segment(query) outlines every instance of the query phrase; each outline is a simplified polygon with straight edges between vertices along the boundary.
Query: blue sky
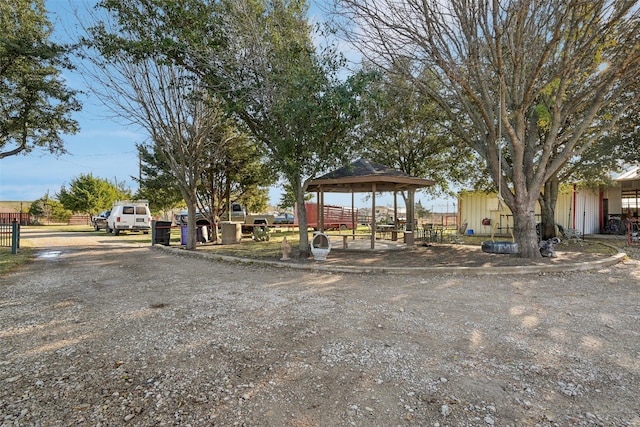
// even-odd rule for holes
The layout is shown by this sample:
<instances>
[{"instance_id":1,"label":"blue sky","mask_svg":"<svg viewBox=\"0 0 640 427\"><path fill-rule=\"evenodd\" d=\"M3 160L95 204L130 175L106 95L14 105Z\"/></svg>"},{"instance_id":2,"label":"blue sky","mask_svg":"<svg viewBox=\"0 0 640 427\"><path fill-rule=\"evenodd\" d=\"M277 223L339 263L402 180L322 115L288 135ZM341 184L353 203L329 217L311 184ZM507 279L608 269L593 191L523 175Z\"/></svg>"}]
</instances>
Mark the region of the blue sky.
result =
<instances>
[{"instance_id":1,"label":"blue sky","mask_svg":"<svg viewBox=\"0 0 640 427\"><path fill-rule=\"evenodd\" d=\"M135 144L145 140L145 135L132 128L119 123L117 119L89 93L81 76L76 72L64 72L69 88L85 92L80 98L83 104L83 109L73 117L80 123L80 132L75 135L63 135L64 144L69 154L56 157L44 151L34 151L27 155L12 156L0 160L0 201L32 201L43 196L47 193L53 198L63 185L69 186L70 181L82 174L88 174L113 181L124 182L126 187L136 190L138 185L130 178L138 175L138 161ZM96 2L92 0L47 0L46 5L55 29L53 39L59 42L69 41L67 34L74 34L77 22L73 9L83 10ZM346 194L325 196L327 203L346 205L351 205L351 196ZM420 199L426 208L435 204L442 205L447 202L441 200L431 201L425 195L416 195L416 200ZM369 207L371 202L365 199L365 194L355 196L355 204L359 207ZM276 205L280 198L280 190L275 187L270 190L271 204ZM392 206L393 200L389 194L377 198L378 204ZM311 11L312 19L317 20L321 19L318 8L312 7Z\"/></svg>"}]
</instances>

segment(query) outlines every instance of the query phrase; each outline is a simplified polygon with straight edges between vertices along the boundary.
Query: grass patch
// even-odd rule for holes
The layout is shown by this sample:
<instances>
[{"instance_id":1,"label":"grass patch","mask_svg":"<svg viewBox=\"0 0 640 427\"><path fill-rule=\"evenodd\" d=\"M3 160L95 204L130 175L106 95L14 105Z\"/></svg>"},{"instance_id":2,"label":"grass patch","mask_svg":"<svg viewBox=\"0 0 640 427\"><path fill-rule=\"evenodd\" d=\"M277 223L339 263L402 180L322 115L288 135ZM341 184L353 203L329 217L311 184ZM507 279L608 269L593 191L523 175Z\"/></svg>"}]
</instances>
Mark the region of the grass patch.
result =
<instances>
[{"instance_id":1,"label":"grass patch","mask_svg":"<svg viewBox=\"0 0 640 427\"><path fill-rule=\"evenodd\" d=\"M281 255L282 253L279 243L273 240L260 242L256 242L243 239L242 243L229 245L205 245L197 249L200 250L220 255L225 255L244 258L273 258Z\"/></svg>"},{"instance_id":2,"label":"grass patch","mask_svg":"<svg viewBox=\"0 0 640 427\"><path fill-rule=\"evenodd\" d=\"M17 254L11 254L11 247L4 247L0 248L0 275L6 274L28 263L33 258L34 254L33 248L26 246L21 241L21 247L18 249Z\"/></svg>"},{"instance_id":3,"label":"grass patch","mask_svg":"<svg viewBox=\"0 0 640 427\"><path fill-rule=\"evenodd\" d=\"M44 229L48 231L53 231L76 232L80 233L89 232L95 232L93 226L87 225L77 225L55 224L48 224L46 225L30 225L29 227L33 229Z\"/></svg>"},{"instance_id":4,"label":"grass patch","mask_svg":"<svg viewBox=\"0 0 640 427\"><path fill-rule=\"evenodd\" d=\"M282 255L281 245L285 237L291 246L293 252L295 253L299 245L299 235L297 231L284 231L287 229L280 229L280 231L275 231L271 232L269 241L263 241L259 242L253 241L249 235L243 235L241 243L228 245L214 244L210 245L206 244L198 247L198 250L206 251L220 255L225 255L246 258L280 258ZM173 243L173 229L171 242Z\"/></svg>"}]
</instances>

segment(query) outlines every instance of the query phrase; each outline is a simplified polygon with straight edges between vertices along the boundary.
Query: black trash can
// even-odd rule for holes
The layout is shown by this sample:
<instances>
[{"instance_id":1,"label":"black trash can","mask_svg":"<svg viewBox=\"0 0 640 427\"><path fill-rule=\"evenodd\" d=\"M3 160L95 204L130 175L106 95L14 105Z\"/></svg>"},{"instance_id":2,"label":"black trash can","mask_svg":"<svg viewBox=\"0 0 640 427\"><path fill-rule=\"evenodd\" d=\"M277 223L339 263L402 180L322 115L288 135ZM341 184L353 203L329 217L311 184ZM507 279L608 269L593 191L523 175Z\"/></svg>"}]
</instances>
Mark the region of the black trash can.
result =
<instances>
[{"instance_id":1,"label":"black trash can","mask_svg":"<svg viewBox=\"0 0 640 427\"><path fill-rule=\"evenodd\" d=\"M169 221L155 221L154 238L154 244L159 244L163 245L168 246L170 245L170 241L171 227L172 223Z\"/></svg>"}]
</instances>

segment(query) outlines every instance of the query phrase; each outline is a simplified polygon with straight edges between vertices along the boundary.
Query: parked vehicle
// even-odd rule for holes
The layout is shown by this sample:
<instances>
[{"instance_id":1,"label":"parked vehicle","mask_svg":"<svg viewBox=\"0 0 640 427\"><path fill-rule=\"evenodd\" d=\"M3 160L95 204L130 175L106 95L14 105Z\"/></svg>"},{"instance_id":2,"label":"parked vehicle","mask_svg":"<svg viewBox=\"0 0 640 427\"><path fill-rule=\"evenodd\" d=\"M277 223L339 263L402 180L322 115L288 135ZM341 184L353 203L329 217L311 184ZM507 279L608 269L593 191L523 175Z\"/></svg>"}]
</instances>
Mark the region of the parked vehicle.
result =
<instances>
[{"instance_id":1,"label":"parked vehicle","mask_svg":"<svg viewBox=\"0 0 640 427\"><path fill-rule=\"evenodd\" d=\"M245 218L244 222L241 228L242 233L246 234L251 233L255 230L256 225L262 225L262 230L266 231L269 225L273 225L275 220L275 216L271 214L247 214Z\"/></svg>"},{"instance_id":2,"label":"parked vehicle","mask_svg":"<svg viewBox=\"0 0 640 427\"><path fill-rule=\"evenodd\" d=\"M240 222L244 223L246 218L246 212L244 208L241 204L233 202L231 206L231 222ZM178 214L174 217L176 225L187 225L188 221L188 213L185 209ZM201 225L205 220L206 225L210 225L208 219L207 221L208 216L205 216L202 212L198 211L196 214L196 222ZM218 220L223 221L228 221L228 213L223 213Z\"/></svg>"},{"instance_id":3,"label":"parked vehicle","mask_svg":"<svg viewBox=\"0 0 640 427\"><path fill-rule=\"evenodd\" d=\"M288 213L283 213L276 215L274 219L274 224L293 224L294 222L294 214Z\"/></svg>"},{"instance_id":4,"label":"parked vehicle","mask_svg":"<svg viewBox=\"0 0 640 427\"><path fill-rule=\"evenodd\" d=\"M104 211L99 214L95 216L93 216L91 221L96 231L98 231L102 229L106 229L108 217L109 217L111 210L106 210L108 211Z\"/></svg>"},{"instance_id":5,"label":"parked vehicle","mask_svg":"<svg viewBox=\"0 0 640 427\"><path fill-rule=\"evenodd\" d=\"M117 236L122 231L142 232L147 235L151 227L151 216L147 200L142 200L134 201L126 200L115 202L107 221L106 230L107 234L112 232Z\"/></svg>"},{"instance_id":6,"label":"parked vehicle","mask_svg":"<svg viewBox=\"0 0 640 427\"><path fill-rule=\"evenodd\" d=\"M323 230L337 229L344 230L357 228L358 220L358 213L357 209L353 209L346 207L330 205L324 205L323 209L324 225ZM319 230L318 207L317 203L309 202L305 204L308 226L315 230ZM297 206L296 208L294 219L294 225L299 225L298 223Z\"/></svg>"},{"instance_id":7,"label":"parked vehicle","mask_svg":"<svg viewBox=\"0 0 640 427\"><path fill-rule=\"evenodd\" d=\"M274 222L274 215L266 214L248 214L246 210L241 204L235 202L231 204L231 222L241 223L242 225L241 231L246 234L252 233L256 225L268 225L272 225ZM183 211L179 214L175 215L175 221L176 225L187 225L188 221L188 215L187 211ZM196 224L199 226L211 226L210 221L200 212L196 212ZM219 218L219 222L224 222L229 221L229 217L227 213L223 213Z\"/></svg>"}]
</instances>

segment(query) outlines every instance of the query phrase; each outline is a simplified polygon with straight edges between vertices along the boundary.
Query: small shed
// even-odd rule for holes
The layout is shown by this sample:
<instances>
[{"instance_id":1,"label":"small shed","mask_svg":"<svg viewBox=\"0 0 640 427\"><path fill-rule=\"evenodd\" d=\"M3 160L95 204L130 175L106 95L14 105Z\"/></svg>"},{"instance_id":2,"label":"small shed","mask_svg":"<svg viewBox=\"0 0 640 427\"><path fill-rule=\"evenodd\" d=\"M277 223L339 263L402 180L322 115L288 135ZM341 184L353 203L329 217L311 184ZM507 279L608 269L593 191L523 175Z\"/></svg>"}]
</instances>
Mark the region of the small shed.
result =
<instances>
[{"instance_id":1,"label":"small shed","mask_svg":"<svg viewBox=\"0 0 640 427\"><path fill-rule=\"evenodd\" d=\"M353 202L353 194L367 192L372 193L372 212L375 212L376 198L376 193L385 192L393 192L395 196L398 191L408 191L407 221L406 244L412 246L414 242L413 228L414 220L414 199L416 190L434 185L434 181L410 176L404 172L366 159L361 158L348 165L335 170L315 179L307 181L306 190L310 192L316 192L320 212L323 213L324 193L351 193ZM376 220L373 214L372 221L371 248L375 249ZM394 218L397 218L397 203L394 196ZM319 224L324 223L319 217Z\"/></svg>"}]
</instances>

